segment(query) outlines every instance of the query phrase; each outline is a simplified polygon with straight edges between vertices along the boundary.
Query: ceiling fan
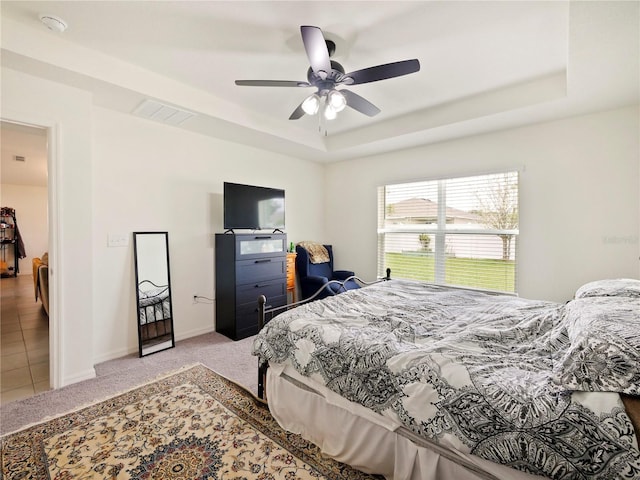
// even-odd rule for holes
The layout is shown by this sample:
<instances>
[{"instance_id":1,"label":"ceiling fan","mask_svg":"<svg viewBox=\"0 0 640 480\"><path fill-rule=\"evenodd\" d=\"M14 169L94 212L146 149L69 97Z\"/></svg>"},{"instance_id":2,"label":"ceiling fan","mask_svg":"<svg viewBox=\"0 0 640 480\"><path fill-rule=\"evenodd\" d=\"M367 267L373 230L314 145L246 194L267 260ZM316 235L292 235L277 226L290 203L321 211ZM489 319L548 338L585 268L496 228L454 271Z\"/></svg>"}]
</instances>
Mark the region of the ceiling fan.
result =
<instances>
[{"instance_id":1,"label":"ceiling fan","mask_svg":"<svg viewBox=\"0 0 640 480\"><path fill-rule=\"evenodd\" d=\"M317 92L309 96L294 110L289 119L294 120L301 118L305 114L312 115L317 114L321 107L324 117L329 120L335 118L337 113L347 106L370 117L377 115L380 109L359 95L347 89L337 89L338 86L349 86L378 81L414 73L420 71L420 65L418 59L406 60L371 67L347 73L339 63L329 58L335 52L335 43L330 40L325 39L321 29L314 26L300 26L301 36L310 65L307 74L307 81L267 80L236 80L235 84L241 86L294 87L317 87Z\"/></svg>"}]
</instances>

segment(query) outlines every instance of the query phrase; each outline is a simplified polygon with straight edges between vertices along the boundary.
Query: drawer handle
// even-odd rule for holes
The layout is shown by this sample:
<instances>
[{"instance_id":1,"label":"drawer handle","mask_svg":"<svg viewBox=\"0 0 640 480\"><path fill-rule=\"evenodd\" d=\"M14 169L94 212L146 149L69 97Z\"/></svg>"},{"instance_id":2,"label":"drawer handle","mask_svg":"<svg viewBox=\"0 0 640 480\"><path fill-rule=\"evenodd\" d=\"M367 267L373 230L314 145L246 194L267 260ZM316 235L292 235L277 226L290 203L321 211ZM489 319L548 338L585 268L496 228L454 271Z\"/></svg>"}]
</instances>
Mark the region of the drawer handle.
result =
<instances>
[{"instance_id":1,"label":"drawer handle","mask_svg":"<svg viewBox=\"0 0 640 480\"><path fill-rule=\"evenodd\" d=\"M271 262L271 259L263 259L259 260L255 260L254 263L258 264L259 263L267 263Z\"/></svg>"},{"instance_id":2,"label":"drawer handle","mask_svg":"<svg viewBox=\"0 0 640 480\"><path fill-rule=\"evenodd\" d=\"M253 238L257 240L262 239L270 239L273 237L269 236L256 236Z\"/></svg>"},{"instance_id":3,"label":"drawer handle","mask_svg":"<svg viewBox=\"0 0 640 480\"><path fill-rule=\"evenodd\" d=\"M262 288L268 286L268 284L262 284L264 285L257 284L253 287L258 288Z\"/></svg>"}]
</instances>

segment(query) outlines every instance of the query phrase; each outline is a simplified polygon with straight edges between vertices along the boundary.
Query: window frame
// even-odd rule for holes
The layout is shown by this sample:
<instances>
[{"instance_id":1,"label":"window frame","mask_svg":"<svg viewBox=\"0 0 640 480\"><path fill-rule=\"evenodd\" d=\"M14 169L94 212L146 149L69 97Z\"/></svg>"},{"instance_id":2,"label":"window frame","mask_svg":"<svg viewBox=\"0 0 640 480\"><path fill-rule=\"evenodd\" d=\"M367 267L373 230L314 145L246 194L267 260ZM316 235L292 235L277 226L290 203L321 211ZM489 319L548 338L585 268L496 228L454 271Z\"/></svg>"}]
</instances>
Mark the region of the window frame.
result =
<instances>
[{"instance_id":1,"label":"window frame","mask_svg":"<svg viewBox=\"0 0 640 480\"><path fill-rule=\"evenodd\" d=\"M378 221L377 238L377 267L378 275L382 276L386 274L386 257L389 252L387 246L387 235L404 234L427 234L432 236L434 245L434 280L426 282L445 286L517 295L518 289L518 246L520 234L520 191L521 169L511 168L499 171L408 181L382 185L378 187L377 198L378 205L377 210ZM509 235L508 246L503 248L503 261L508 260L513 252L513 278L511 282L514 290L499 290L462 284L448 283L446 279L447 271L446 263L447 257L447 237L453 235L498 236ZM497 180L492 188L511 188L515 185L516 190L514 199L517 222L516 228L504 228L484 227L470 228L466 226L462 227L447 223L447 205L446 196L447 182L470 179L476 181L482 177L503 176L504 182ZM387 191L388 187L412 187L419 184L432 185L437 183L437 216L436 223L414 224L400 224L395 226L386 222L388 214ZM391 272L392 278L411 278L394 275L393 267ZM507 253L509 257L504 258L504 248L508 248ZM476 257L480 260L485 257Z\"/></svg>"}]
</instances>

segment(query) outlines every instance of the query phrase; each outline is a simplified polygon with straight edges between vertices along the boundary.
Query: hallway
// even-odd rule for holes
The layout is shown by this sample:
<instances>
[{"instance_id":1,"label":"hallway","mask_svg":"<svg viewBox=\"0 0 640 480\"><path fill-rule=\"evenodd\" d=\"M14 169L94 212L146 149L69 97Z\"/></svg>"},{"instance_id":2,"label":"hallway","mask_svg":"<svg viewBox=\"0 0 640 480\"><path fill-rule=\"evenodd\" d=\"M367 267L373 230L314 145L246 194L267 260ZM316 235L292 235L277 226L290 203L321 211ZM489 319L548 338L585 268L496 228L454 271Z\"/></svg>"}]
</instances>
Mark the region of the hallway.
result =
<instances>
[{"instance_id":1,"label":"hallway","mask_svg":"<svg viewBox=\"0 0 640 480\"><path fill-rule=\"evenodd\" d=\"M0 404L27 398L41 392L49 390L49 327L48 318L39 300L35 302L33 279L32 275L21 275L14 278L0 278L1 306L0 343Z\"/></svg>"}]
</instances>

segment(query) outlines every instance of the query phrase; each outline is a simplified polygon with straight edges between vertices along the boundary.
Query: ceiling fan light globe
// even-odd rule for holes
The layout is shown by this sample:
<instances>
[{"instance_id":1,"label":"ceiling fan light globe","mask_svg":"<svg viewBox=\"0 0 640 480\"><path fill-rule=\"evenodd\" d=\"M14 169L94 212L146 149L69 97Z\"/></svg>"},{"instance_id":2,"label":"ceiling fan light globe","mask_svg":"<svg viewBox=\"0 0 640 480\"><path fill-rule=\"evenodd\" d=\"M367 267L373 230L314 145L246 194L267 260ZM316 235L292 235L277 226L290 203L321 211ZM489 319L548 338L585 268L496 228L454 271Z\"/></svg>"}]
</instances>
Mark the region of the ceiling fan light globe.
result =
<instances>
[{"instance_id":1,"label":"ceiling fan light globe","mask_svg":"<svg viewBox=\"0 0 640 480\"><path fill-rule=\"evenodd\" d=\"M330 120L334 120L337 116L337 112L328 102L325 106L324 111L324 115L325 119Z\"/></svg>"},{"instance_id":2,"label":"ceiling fan light globe","mask_svg":"<svg viewBox=\"0 0 640 480\"><path fill-rule=\"evenodd\" d=\"M346 107L347 103L345 96L341 92L337 90L333 90L328 93L327 97L327 101L330 106L336 113L342 111Z\"/></svg>"},{"instance_id":3,"label":"ceiling fan light globe","mask_svg":"<svg viewBox=\"0 0 640 480\"><path fill-rule=\"evenodd\" d=\"M320 97L316 94L312 94L304 100L301 106L304 112L309 115L314 115L318 112L320 104Z\"/></svg>"}]
</instances>

